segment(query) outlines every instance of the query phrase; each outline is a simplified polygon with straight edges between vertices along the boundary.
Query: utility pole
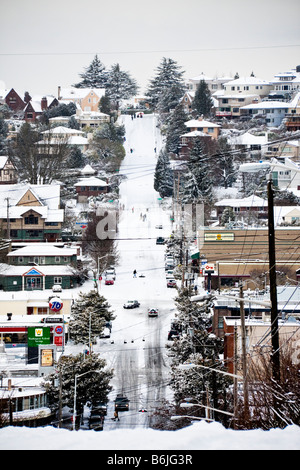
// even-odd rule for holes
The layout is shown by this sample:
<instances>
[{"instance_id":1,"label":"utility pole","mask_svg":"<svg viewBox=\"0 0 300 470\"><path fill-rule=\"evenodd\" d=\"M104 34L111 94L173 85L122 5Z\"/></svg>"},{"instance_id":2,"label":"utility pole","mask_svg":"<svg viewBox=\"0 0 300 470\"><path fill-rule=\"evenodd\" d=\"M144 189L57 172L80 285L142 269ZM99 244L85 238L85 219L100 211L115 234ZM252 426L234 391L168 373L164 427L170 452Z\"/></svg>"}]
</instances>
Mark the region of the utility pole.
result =
<instances>
[{"instance_id":1,"label":"utility pole","mask_svg":"<svg viewBox=\"0 0 300 470\"><path fill-rule=\"evenodd\" d=\"M271 332L272 352L271 357L273 378L276 382L280 382L280 368L279 345L278 315L277 295L276 274L276 265L275 242L274 213L274 200L271 174L269 174L269 178L267 186L268 190L268 224L269 246L269 268L270 290L271 312Z\"/></svg>"},{"instance_id":2,"label":"utility pole","mask_svg":"<svg viewBox=\"0 0 300 470\"><path fill-rule=\"evenodd\" d=\"M7 239L10 239L10 224L9 207L9 200L10 198L8 197L6 198L5 198L7 202Z\"/></svg>"},{"instance_id":3,"label":"utility pole","mask_svg":"<svg viewBox=\"0 0 300 470\"><path fill-rule=\"evenodd\" d=\"M247 423L249 419L249 408L248 385L248 379L247 360L246 353L247 355L246 346L246 336L245 319L244 302L242 299L240 302L241 331L242 341L242 365L243 371L244 405L244 415L245 423ZM243 287L241 281L240 286L240 298L243 299Z\"/></svg>"}]
</instances>

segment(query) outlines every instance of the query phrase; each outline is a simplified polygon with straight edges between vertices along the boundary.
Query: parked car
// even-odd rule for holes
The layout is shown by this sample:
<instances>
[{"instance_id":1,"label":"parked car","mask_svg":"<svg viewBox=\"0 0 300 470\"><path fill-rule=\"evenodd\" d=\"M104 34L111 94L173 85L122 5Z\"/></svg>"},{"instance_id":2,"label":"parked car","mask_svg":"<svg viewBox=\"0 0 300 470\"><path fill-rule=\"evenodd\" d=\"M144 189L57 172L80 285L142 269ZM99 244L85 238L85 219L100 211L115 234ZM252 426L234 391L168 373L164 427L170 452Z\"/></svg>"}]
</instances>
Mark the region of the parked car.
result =
<instances>
[{"instance_id":1,"label":"parked car","mask_svg":"<svg viewBox=\"0 0 300 470\"><path fill-rule=\"evenodd\" d=\"M140 306L140 303L136 300L128 300L125 304L124 302L123 308L136 308Z\"/></svg>"},{"instance_id":2,"label":"parked car","mask_svg":"<svg viewBox=\"0 0 300 470\"><path fill-rule=\"evenodd\" d=\"M114 279L112 278L108 278L106 279L105 280L105 285L113 285L114 283Z\"/></svg>"},{"instance_id":3,"label":"parked car","mask_svg":"<svg viewBox=\"0 0 300 470\"><path fill-rule=\"evenodd\" d=\"M128 411L129 409L129 401L127 397L121 394L119 394L116 396L115 403L115 410L120 411Z\"/></svg>"},{"instance_id":4,"label":"parked car","mask_svg":"<svg viewBox=\"0 0 300 470\"><path fill-rule=\"evenodd\" d=\"M110 338L111 332L109 328L105 327L100 335L100 338Z\"/></svg>"},{"instance_id":5,"label":"parked car","mask_svg":"<svg viewBox=\"0 0 300 470\"><path fill-rule=\"evenodd\" d=\"M160 244L160 245L165 243L165 239L162 237L157 237L156 242L156 244Z\"/></svg>"},{"instance_id":6,"label":"parked car","mask_svg":"<svg viewBox=\"0 0 300 470\"><path fill-rule=\"evenodd\" d=\"M163 225L159 224L154 227L157 229L163 229Z\"/></svg>"},{"instance_id":7,"label":"parked car","mask_svg":"<svg viewBox=\"0 0 300 470\"><path fill-rule=\"evenodd\" d=\"M154 317L158 316L158 309L156 308L152 308L148 309L148 316L150 317Z\"/></svg>"},{"instance_id":8,"label":"parked car","mask_svg":"<svg viewBox=\"0 0 300 470\"><path fill-rule=\"evenodd\" d=\"M179 337L180 336L180 332L179 331L175 329L171 329L168 334L168 341L173 340Z\"/></svg>"},{"instance_id":9,"label":"parked car","mask_svg":"<svg viewBox=\"0 0 300 470\"><path fill-rule=\"evenodd\" d=\"M169 279L167 283L167 287L170 288L176 288L177 286L176 281L173 279Z\"/></svg>"},{"instance_id":10,"label":"parked car","mask_svg":"<svg viewBox=\"0 0 300 470\"><path fill-rule=\"evenodd\" d=\"M91 412L89 419L89 429L91 429L97 431L103 430L104 416L98 409L92 409Z\"/></svg>"},{"instance_id":11,"label":"parked car","mask_svg":"<svg viewBox=\"0 0 300 470\"><path fill-rule=\"evenodd\" d=\"M173 279L174 277L174 271L172 270L167 270L166 273L166 279Z\"/></svg>"},{"instance_id":12,"label":"parked car","mask_svg":"<svg viewBox=\"0 0 300 470\"><path fill-rule=\"evenodd\" d=\"M62 292L62 286L59 284L54 284L52 287L52 291L55 292Z\"/></svg>"}]
</instances>

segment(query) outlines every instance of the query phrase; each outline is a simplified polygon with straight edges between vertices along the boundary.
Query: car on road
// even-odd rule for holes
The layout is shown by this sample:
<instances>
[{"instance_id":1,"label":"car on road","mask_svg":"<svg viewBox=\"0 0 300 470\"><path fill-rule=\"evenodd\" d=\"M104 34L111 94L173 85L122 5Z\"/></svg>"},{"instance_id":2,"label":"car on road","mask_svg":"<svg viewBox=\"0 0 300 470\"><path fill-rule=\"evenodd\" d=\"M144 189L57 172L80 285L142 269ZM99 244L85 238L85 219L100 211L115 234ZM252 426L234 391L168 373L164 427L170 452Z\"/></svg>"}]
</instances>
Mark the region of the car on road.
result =
<instances>
[{"instance_id":1,"label":"car on road","mask_svg":"<svg viewBox=\"0 0 300 470\"><path fill-rule=\"evenodd\" d=\"M128 301L124 303L123 308L127 309L136 308L140 306L140 303L136 300L128 300Z\"/></svg>"},{"instance_id":2,"label":"car on road","mask_svg":"<svg viewBox=\"0 0 300 470\"><path fill-rule=\"evenodd\" d=\"M170 288L176 288L177 286L176 281L173 279L169 279L167 283L167 287Z\"/></svg>"},{"instance_id":3,"label":"car on road","mask_svg":"<svg viewBox=\"0 0 300 470\"><path fill-rule=\"evenodd\" d=\"M110 278L106 278L108 279L105 279L105 285L113 285L114 283L114 279Z\"/></svg>"},{"instance_id":4,"label":"car on road","mask_svg":"<svg viewBox=\"0 0 300 470\"><path fill-rule=\"evenodd\" d=\"M163 229L163 225L159 224L154 227L157 229Z\"/></svg>"},{"instance_id":5,"label":"car on road","mask_svg":"<svg viewBox=\"0 0 300 470\"><path fill-rule=\"evenodd\" d=\"M158 316L158 309L156 308L152 308L148 309L148 316L150 317L154 317Z\"/></svg>"},{"instance_id":6,"label":"car on road","mask_svg":"<svg viewBox=\"0 0 300 470\"><path fill-rule=\"evenodd\" d=\"M165 243L165 239L162 237L157 237L156 242L156 244L161 245L163 245Z\"/></svg>"},{"instance_id":7,"label":"car on road","mask_svg":"<svg viewBox=\"0 0 300 470\"><path fill-rule=\"evenodd\" d=\"M116 273L114 268L110 268L106 270L105 273L104 272L106 278L113 278L115 281L116 275Z\"/></svg>"},{"instance_id":8,"label":"car on road","mask_svg":"<svg viewBox=\"0 0 300 470\"><path fill-rule=\"evenodd\" d=\"M129 401L130 401L127 397L122 394L118 394L116 397L115 402L115 410L118 411L128 411L129 409Z\"/></svg>"}]
</instances>

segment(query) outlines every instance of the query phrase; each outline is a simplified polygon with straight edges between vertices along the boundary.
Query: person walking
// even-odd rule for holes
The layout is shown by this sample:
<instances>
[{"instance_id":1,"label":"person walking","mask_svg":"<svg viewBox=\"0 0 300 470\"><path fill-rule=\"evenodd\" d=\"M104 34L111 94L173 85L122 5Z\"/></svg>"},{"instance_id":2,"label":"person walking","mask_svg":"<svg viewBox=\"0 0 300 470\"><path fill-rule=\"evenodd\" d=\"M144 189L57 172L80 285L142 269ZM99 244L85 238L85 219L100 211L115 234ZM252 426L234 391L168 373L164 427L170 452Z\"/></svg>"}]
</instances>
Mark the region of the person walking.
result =
<instances>
[{"instance_id":1,"label":"person walking","mask_svg":"<svg viewBox=\"0 0 300 470\"><path fill-rule=\"evenodd\" d=\"M114 418L115 422L116 420L120 421L118 414L118 412L119 411L115 410L114 414Z\"/></svg>"},{"instance_id":2,"label":"person walking","mask_svg":"<svg viewBox=\"0 0 300 470\"><path fill-rule=\"evenodd\" d=\"M136 277L137 271L135 269L133 272L133 277Z\"/></svg>"}]
</instances>

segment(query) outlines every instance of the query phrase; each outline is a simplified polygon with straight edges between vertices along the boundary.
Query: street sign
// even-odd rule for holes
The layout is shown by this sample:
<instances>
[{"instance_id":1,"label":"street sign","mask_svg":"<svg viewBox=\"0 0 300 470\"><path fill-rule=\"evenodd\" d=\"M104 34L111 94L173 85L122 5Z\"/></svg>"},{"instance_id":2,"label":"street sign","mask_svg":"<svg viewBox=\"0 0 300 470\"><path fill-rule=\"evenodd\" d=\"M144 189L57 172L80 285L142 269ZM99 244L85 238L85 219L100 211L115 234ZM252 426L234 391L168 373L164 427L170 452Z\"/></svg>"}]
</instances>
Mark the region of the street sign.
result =
<instances>
[{"instance_id":1,"label":"street sign","mask_svg":"<svg viewBox=\"0 0 300 470\"><path fill-rule=\"evenodd\" d=\"M50 327L28 327L28 347L36 347L39 345L49 345L50 343Z\"/></svg>"}]
</instances>

